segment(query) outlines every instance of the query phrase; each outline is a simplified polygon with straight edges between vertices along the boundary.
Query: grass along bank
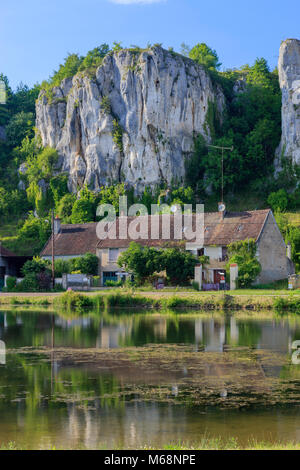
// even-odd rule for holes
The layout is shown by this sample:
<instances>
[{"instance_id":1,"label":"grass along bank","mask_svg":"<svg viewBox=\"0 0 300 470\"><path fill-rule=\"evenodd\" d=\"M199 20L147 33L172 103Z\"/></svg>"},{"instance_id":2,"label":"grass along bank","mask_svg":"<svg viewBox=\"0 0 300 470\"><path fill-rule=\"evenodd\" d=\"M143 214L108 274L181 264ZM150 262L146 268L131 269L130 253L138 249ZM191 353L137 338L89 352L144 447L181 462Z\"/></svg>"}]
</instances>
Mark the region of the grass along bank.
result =
<instances>
[{"instance_id":1,"label":"grass along bank","mask_svg":"<svg viewBox=\"0 0 300 470\"><path fill-rule=\"evenodd\" d=\"M51 306L68 310L73 309L90 309L129 308L136 309L177 310L191 309L201 311L230 311L247 310L251 311L270 310L274 310L278 313L293 313L300 314L300 297L299 293L288 293L287 291L282 295L281 291L262 295L259 291L240 291L244 293L227 293L219 292L211 293L165 292L145 292L141 293L133 291L117 290L108 290L100 292L85 293L69 291L62 294L50 295L0 295L0 305L7 305L16 306L20 305L45 306Z\"/></svg>"},{"instance_id":2,"label":"grass along bank","mask_svg":"<svg viewBox=\"0 0 300 470\"><path fill-rule=\"evenodd\" d=\"M107 446L100 444L96 450L146 450L144 451L161 450L175 451L186 450L262 450L300 450L300 443L294 442L273 442L250 440L246 445L241 445L236 438L230 438L226 440L219 438L207 438L203 437L198 443L182 443L184 442L172 443L159 447L153 447L147 446L133 449L129 449L121 446L117 446L109 449ZM0 444L0 451L29 450L36 450L29 447L21 447L12 441L6 444ZM62 448L51 447L47 450L88 450L84 445L73 448L64 449Z\"/></svg>"},{"instance_id":3,"label":"grass along bank","mask_svg":"<svg viewBox=\"0 0 300 470\"><path fill-rule=\"evenodd\" d=\"M108 309L111 308L133 308L162 310L183 309L190 309L202 311L250 310L270 310L274 309L278 313L291 311L291 312L300 314L300 296L292 294L286 298L270 296L232 296L225 293L215 293L214 295L190 294L184 295L180 294L162 295L142 295L131 292L110 291L100 294L90 295L86 295L76 292L67 292L54 299L54 305L67 309L86 308Z\"/></svg>"}]
</instances>

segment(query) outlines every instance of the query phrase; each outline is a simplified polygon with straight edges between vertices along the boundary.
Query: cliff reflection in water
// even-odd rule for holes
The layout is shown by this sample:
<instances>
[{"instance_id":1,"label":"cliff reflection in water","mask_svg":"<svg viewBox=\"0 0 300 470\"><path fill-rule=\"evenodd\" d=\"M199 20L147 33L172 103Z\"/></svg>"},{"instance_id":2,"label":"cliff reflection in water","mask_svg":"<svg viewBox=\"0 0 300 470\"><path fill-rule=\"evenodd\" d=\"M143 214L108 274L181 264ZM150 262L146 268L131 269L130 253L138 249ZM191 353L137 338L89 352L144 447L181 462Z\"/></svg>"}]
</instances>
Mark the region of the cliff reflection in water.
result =
<instances>
[{"instance_id":1,"label":"cliff reflection in water","mask_svg":"<svg viewBox=\"0 0 300 470\"><path fill-rule=\"evenodd\" d=\"M290 365L289 357L292 342L300 337L300 323L299 319L257 319L226 317L144 314L102 316L98 314L71 317L26 311L0 312L0 339L6 343L8 363L0 368L0 442L14 441L36 447L61 446L65 447L84 446L95 449L98 445L134 447L150 444L158 445L178 440L198 440L204 434L227 437L238 434L239 438L246 441L251 434L258 439L299 439L299 426L300 368ZM235 410L245 408L243 414ZM285 405L294 406L290 411Z\"/></svg>"}]
</instances>

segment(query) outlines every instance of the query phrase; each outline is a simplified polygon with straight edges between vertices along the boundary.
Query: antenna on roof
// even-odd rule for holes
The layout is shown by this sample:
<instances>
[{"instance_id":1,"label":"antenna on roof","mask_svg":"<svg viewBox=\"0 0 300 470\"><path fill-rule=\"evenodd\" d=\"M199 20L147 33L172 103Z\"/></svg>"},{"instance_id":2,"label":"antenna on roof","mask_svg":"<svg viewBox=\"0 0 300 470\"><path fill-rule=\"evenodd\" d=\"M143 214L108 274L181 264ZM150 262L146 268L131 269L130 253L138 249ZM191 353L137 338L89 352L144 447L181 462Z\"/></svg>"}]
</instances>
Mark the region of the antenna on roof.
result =
<instances>
[{"instance_id":1,"label":"antenna on roof","mask_svg":"<svg viewBox=\"0 0 300 470\"><path fill-rule=\"evenodd\" d=\"M222 151L221 172L222 173L221 178L222 176L221 183L221 203L224 203L224 151L227 150L231 151L231 153L234 149L234 147L225 147L221 146L207 145L207 147L212 148L223 150Z\"/></svg>"}]
</instances>

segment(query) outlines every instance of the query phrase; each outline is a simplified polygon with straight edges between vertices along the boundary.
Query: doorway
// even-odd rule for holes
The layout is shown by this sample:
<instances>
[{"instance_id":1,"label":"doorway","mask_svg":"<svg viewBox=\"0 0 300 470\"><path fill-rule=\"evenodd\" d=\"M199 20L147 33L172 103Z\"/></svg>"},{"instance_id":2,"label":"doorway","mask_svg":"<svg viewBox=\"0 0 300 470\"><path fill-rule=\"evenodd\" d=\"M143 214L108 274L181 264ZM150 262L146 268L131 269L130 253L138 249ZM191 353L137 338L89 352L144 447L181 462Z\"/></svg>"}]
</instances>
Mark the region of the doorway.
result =
<instances>
[{"instance_id":1,"label":"doorway","mask_svg":"<svg viewBox=\"0 0 300 470\"><path fill-rule=\"evenodd\" d=\"M5 278L6 268L1 266L0 267L0 290L1 292L3 288L5 283Z\"/></svg>"}]
</instances>

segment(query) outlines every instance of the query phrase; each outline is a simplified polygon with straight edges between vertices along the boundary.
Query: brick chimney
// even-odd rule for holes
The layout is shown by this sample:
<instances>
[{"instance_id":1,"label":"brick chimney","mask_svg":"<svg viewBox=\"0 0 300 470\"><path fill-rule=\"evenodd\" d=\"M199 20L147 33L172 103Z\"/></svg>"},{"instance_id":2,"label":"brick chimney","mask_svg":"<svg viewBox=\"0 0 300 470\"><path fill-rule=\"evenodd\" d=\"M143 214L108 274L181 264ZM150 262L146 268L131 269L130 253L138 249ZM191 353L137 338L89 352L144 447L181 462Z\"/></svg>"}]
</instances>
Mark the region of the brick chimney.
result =
<instances>
[{"instance_id":1,"label":"brick chimney","mask_svg":"<svg viewBox=\"0 0 300 470\"><path fill-rule=\"evenodd\" d=\"M57 215L54 220L54 234L56 235L60 233L61 229L61 221Z\"/></svg>"}]
</instances>

